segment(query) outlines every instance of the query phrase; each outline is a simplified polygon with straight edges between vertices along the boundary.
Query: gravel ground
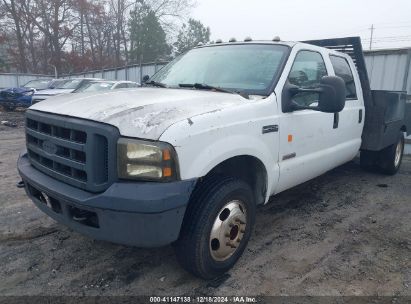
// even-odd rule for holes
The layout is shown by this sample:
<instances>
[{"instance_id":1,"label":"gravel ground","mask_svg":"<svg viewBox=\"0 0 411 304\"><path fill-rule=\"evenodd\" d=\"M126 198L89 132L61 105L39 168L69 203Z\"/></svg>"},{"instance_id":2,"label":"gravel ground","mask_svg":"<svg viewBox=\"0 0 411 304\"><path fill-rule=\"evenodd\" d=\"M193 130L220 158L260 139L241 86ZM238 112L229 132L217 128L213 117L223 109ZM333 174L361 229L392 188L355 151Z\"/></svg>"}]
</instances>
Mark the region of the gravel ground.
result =
<instances>
[{"instance_id":1,"label":"gravel ground","mask_svg":"<svg viewBox=\"0 0 411 304\"><path fill-rule=\"evenodd\" d=\"M360 168L357 160L340 167L318 178L272 198L271 203L259 209L254 234L245 253L233 270L219 280L208 282L198 279L183 271L178 265L171 247L150 250L126 247L89 239L58 224L39 211L26 197L24 191L15 187L18 177L15 165L19 152L24 147L24 135L22 113L0 113L0 121L8 120L16 123L17 127L0 126L0 295L231 295L346 295L411 296L411 158L405 158L400 173L392 177L364 172Z\"/></svg>"}]
</instances>

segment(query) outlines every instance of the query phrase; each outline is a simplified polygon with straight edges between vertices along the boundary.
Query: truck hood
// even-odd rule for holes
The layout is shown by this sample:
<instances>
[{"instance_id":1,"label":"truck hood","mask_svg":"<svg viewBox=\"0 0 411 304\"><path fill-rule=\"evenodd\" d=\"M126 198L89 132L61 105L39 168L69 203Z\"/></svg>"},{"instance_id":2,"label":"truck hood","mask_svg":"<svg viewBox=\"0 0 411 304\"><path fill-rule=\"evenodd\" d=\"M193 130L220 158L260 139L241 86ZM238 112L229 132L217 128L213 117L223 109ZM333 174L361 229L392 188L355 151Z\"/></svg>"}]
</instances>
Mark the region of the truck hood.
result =
<instances>
[{"instance_id":1,"label":"truck hood","mask_svg":"<svg viewBox=\"0 0 411 304\"><path fill-rule=\"evenodd\" d=\"M29 109L90 120L109 124L117 127L123 136L157 140L166 129L176 122L187 119L189 125L193 116L211 112L216 112L225 108L242 104L248 101L239 95L215 92L184 89L144 88L140 88L132 90L123 90L98 93L87 93L69 94L52 97L40 103L34 105Z\"/></svg>"},{"instance_id":2,"label":"truck hood","mask_svg":"<svg viewBox=\"0 0 411 304\"><path fill-rule=\"evenodd\" d=\"M53 96L66 93L70 93L74 90L72 89L48 89L39 91L37 92L39 93L35 93L34 96Z\"/></svg>"}]
</instances>

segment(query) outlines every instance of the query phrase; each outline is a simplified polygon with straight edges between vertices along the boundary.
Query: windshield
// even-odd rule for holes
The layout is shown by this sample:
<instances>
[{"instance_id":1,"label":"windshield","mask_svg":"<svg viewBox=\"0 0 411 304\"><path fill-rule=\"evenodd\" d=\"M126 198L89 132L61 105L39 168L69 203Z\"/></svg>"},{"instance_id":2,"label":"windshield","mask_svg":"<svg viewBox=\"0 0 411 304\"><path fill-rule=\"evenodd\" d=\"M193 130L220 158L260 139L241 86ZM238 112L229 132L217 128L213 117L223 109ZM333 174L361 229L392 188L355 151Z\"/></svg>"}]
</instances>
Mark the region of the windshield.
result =
<instances>
[{"instance_id":1,"label":"windshield","mask_svg":"<svg viewBox=\"0 0 411 304\"><path fill-rule=\"evenodd\" d=\"M109 90L113 87L114 83L115 82L91 82L83 86L76 90L76 92L90 92L105 91Z\"/></svg>"},{"instance_id":2,"label":"windshield","mask_svg":"<svg viewBox=\"0 0 411 304\"><path fill-rule=\"evenodd\" d=\"M151 80L161 83L171 87L177 87L182 84L193 84L197 83L257 95L266 95L286 58L288 47L281 45L255 44L242 45L224 45L194 49L182 56L177 58L154 75Z\"/></svg>"},{"instance_id":3,"label":"windshield","mask_svg":"<svg viewBox=\"0 0 411 304\"><path fill-rule=\"evenodd\" d=\"M80 83L81 83L82 79L72 79L62 84L57 87L59 89L76 89Z\"/></svg>"},{"instance_id":4,"label":"windshield","mask_svg":"<svg viewBox=\"0 0 411 304\"><path fill-rule=\"evenodd\" d=\"M50 88L52 89L60 87L68 81L67 79L62 79L58 80L54 80L52 83Z\"/></svg>"},{"instance_id":5,"label":"windshield","mask_svg":"<svg viewBox=\"0 0 411 304\"><path fill-rule=\"evenodd\" d=\"M25 88L33 88L38 90L40 89L44 89L48 88L48 86L50 82L50 80L34 80L30 81L23 86Z\"/></svg>"}]
</instances>

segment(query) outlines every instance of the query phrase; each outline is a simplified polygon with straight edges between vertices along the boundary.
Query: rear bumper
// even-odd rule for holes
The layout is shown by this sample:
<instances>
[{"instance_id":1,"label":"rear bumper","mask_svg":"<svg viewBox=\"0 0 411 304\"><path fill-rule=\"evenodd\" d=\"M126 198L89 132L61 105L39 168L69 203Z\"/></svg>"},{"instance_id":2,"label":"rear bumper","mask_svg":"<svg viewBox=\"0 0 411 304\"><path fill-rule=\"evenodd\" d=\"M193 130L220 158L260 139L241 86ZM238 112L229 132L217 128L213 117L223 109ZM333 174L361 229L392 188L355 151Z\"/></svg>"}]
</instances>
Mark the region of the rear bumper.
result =
<instances>
[{"instance_id":1,"label":"rear bumper","mask_svg":"<svg viewBox=\"0 0 411 304\"><path fill-rule=\"evenodd\" d=\"M79 189L56 180L34 168L30 163L26 154L22 154L18 161L18 170L25 184L26 193L38 208L58 222L92 238L120 244L142 247L156 247L166 245L175 241L178 237L187 205L196 180L191 180L168 183L153 183L119 182L113 184L103 193L92 193Z\"/></svg>"}]
</instances>

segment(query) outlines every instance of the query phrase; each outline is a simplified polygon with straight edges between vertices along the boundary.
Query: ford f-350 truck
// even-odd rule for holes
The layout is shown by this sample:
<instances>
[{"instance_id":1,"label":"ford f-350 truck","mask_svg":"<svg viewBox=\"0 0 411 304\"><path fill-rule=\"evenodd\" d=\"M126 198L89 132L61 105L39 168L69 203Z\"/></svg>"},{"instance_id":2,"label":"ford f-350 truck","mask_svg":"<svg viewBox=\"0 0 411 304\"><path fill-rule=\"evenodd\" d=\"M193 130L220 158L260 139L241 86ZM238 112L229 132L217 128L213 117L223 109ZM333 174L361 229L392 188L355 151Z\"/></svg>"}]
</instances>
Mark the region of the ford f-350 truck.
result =
<instances>
[{"instance_id":1,"label":"ford f-350 truck","mask_svg":"<svg viewBox=\"0 0 411 304\"><path fill-rule=\"evenodd\" d=\"M162 246L173 243L179 261L185 269L203 278L212 278L230 269L241 256L251 236L257 206L268 202L271 196L311 179L351 160L361 151L361 165L368 169L377 169L384 173L393 174L400 168L404 145L404 134L411 131L409 105L403 92L370 91L359 37L301 42L265 41L250 41L212 44L198 47L177 58L148 80L143 88L123 91L61 95L33 106L26 112L26 129L27 149L19 157L18 166L27 194L37 207L57 221L93 238L128 245L144 247Z\"/></svg>"}]
</instances>

